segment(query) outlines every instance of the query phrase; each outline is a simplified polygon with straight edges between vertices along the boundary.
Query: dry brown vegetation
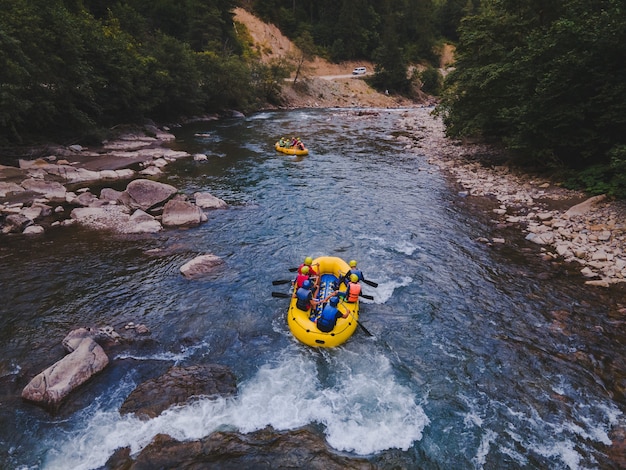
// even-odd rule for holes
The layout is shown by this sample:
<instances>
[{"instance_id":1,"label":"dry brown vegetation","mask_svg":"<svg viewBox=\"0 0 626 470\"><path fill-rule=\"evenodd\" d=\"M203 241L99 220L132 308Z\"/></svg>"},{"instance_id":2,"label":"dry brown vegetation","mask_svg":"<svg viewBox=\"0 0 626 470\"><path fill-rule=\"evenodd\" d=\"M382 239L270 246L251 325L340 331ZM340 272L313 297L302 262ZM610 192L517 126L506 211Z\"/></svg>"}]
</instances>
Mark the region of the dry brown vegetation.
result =
<instances>
[{"instance_id":1,"label":"dry brown vegetation","mask_svg":"<svg viewBox=\"0 0 626 470\"><path fill-rule=\"evenodd\" d=\"M301 76L295 85L291 82L287 82L283 88L283 96L287 107L401 107L420 104L404 98L385 95L374 90L360 77L354 77L350 74L356 66L365 66L369 71L373 71L373 64L366 62L356 62L352 61L335 64L318 57L311 61L305 62ZM245 26L254 42L254 46L263 61L288 57L298 51L292 42L280 32L276 26L265 23L242 8L236 8L235 13L235 20Z\"/></svg>"}]
</instances>

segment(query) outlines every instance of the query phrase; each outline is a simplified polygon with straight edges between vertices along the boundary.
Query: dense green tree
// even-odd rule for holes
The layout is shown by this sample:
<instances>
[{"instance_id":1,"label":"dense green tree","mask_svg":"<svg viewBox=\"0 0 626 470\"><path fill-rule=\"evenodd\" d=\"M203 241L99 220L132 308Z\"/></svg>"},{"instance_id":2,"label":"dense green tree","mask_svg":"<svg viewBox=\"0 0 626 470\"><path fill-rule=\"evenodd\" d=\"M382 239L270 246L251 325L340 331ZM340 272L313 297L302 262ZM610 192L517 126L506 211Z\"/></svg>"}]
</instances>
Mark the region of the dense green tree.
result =
<instances>
[{"instance_id":1,"label":"dense green tree","mask_svg":"<svg viewBox=\"0 0 626 470\"><path fill-rule=\"evenodd\" d=\"M391 8L385 16L385 26L383 34L384 39L382 44L376 51L374 57L376 64L375 71L375 75L371 80L372 85L378 89L386 92L404 94L408 94L410 90L410 82L407 76L407 61L403 50L399 42L397 31L397 25L398 19Z\"/></svg>"},{"instance_id":2,"label":"dense green tree","mask_svg":"<svg viewBox=\"0 0 626 470\"><path fill-rule=\"evenodd\" d=\"M480 13L464 20L457 55L456 69L448 78L444 102L441 107L450 136L479 135L498 138L527 157L577 167L599 162L608 162L608 153L614 146L624 142L626 122L626 65L622 58L626 56L626 10L620 2L612 0L602 1L566 0L552 3L548 9L542 2L484 1Z\"/></svg>"},{"instance_id":3,"label":"dense green tree","mask_svg":"<svg viewBox=\"0 0 626 470\"><path fill-rule=\"evenodd\" d=\"M238 55L243 50L233 28L232 0L187 0L181 3L164 0L153 2L142 0L114 1L106 4L93 0L0 0L0 143L18 142L24 138L57 136L63 138L88 133L99 127L148 117L167 119L234 106L244 109L257 101L256 93L268 92L252 85L252 69L250 63Z\"/></svg>"}]
</instances>

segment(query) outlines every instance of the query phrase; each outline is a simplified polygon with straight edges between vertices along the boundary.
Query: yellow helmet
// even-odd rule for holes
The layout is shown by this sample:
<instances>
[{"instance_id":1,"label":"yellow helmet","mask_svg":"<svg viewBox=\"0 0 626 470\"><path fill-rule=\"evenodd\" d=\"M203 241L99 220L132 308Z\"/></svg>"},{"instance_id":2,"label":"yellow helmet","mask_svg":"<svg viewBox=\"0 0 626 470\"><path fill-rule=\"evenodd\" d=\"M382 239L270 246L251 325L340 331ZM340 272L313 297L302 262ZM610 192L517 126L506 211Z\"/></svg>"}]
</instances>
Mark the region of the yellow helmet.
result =
<instances>
[{"instance_id":1,"label":"yellow helmet","mask_svg":"<svg viewBox=\"0 0 626 470\"><path fill-rule=\"evenodd\" d=\"M311 257L306 257L304 261L304 264L309 266L311 265L313 260L312 259Z\"/></svg>"},{"instance_id":2,"label":"yellow helmet","mask_svg":"<svg viewBox=\"0 0 626 470\"><path fill-rule=\"evenodd\" d=\"M305 275L309 273L309 267L305 265L301 270L301 273Z\"/></svg>"},{"instance_id":3,"label":"yellow helmet","mask_svg":"<svg viewBox=\"0 0 626 470\"><path fill-rule=\"evenodd\" d=\"M349 266L351 267L355 267L357 266L357 262L356 260L352 260L349 262Z\"/></svg>"},{"instance_id":4,"label":"yellow helmet","mask_svg":"<svg viewBox=\"0 0 626 470\"><path fill-rule=\"evenodd\" d=\"M352 274L350 277L350 281L354 283L358 282L358 280L359 280L357 275L356 274Z\"/></svg>"}]
</instances>

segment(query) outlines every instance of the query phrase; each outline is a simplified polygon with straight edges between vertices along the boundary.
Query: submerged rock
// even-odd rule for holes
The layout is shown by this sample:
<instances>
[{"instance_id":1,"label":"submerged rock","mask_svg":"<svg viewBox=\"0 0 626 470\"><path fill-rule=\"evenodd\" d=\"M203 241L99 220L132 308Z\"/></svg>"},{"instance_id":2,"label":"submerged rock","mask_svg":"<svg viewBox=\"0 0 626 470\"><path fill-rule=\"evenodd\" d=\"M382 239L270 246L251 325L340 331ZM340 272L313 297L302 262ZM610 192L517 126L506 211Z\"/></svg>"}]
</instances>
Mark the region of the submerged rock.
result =
<instances>
[{"instance_id":1,"label":"submerged rock","mask_svg":"<svg viewBox=\"0 0 626 470\"><path fill-rule=\"evenodd\" d=\"M186 403L194 397L203 396L217 397L234 395L237 390L235 376L227 366L215 364L184 367L173 366L162 376L142 383L133 391L121 406L120 413L124 414L133 413L139 417L148 418L154 418L172 406Z\"/></svg>"},{"instance_id":2,"label":"submerged rock","mask_svg":"<svg viewBox=\"0 0 626 470\"><path fill-rule=\"evenodd\" d=\"M132 470L153 468L178 470L208 468L231 469L299 469L322 470L369 470L377 467L363 458L354 458L334 453L320 436L308 429L284 432L278 432L269 428L246 434L231 432L215 432L203 439L189 442L180 442L167 435L157 435L150 444L141 451L134 461L131 457L125 448L115 453L107 463L106 468L113 470L127 469Z\"/></svg>"},{"instance_id":3,"label":"submerged rock","mask_svg":"<svg viewBox=\"0 0 626 470\"><path fill-rule=\"evenodd\" d=\"M180 269L181 273L188 279L193 279L204 275L211 272L216 266L221 264L224 262L218 256L211 254L204 255L201 255L184 264Z\"/></svg>"}]
</instances>

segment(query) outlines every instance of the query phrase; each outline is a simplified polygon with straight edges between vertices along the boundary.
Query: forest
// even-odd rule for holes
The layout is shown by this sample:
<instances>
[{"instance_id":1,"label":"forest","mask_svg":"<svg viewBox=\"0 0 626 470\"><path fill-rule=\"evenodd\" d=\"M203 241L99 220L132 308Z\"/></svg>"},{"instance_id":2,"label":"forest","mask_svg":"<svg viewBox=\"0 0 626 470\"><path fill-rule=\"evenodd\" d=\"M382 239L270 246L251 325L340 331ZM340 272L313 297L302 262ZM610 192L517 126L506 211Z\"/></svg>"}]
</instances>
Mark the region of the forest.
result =
<instances>
[{"instance_id":1,"label":"forest","mask_svg":"<svg viewBox=\"0 0 626 470\"><path fill-rule=\"evenodd\" d=\"M277 26L309 56L321 56L331 61L370 60L376 65L370 84L376 88L409 96L420 90L441 97L437 109L450 137L479 139L502 144L516 163L559 173L567 185L626 198L626 29L626 7L622 0L556 0L548 3L535 0L79 0L0 0L0 149L54 139L67 143L102 139L110 127L150 119L162 122L228 109L251 111L280 102L281 85L294 66L286 60L262 64L243 26L233 22L233 9L239 5ZM444 42L456 45L455 67L444 79L438 68L438 53Z\"/></svg>"}]
</instances>

